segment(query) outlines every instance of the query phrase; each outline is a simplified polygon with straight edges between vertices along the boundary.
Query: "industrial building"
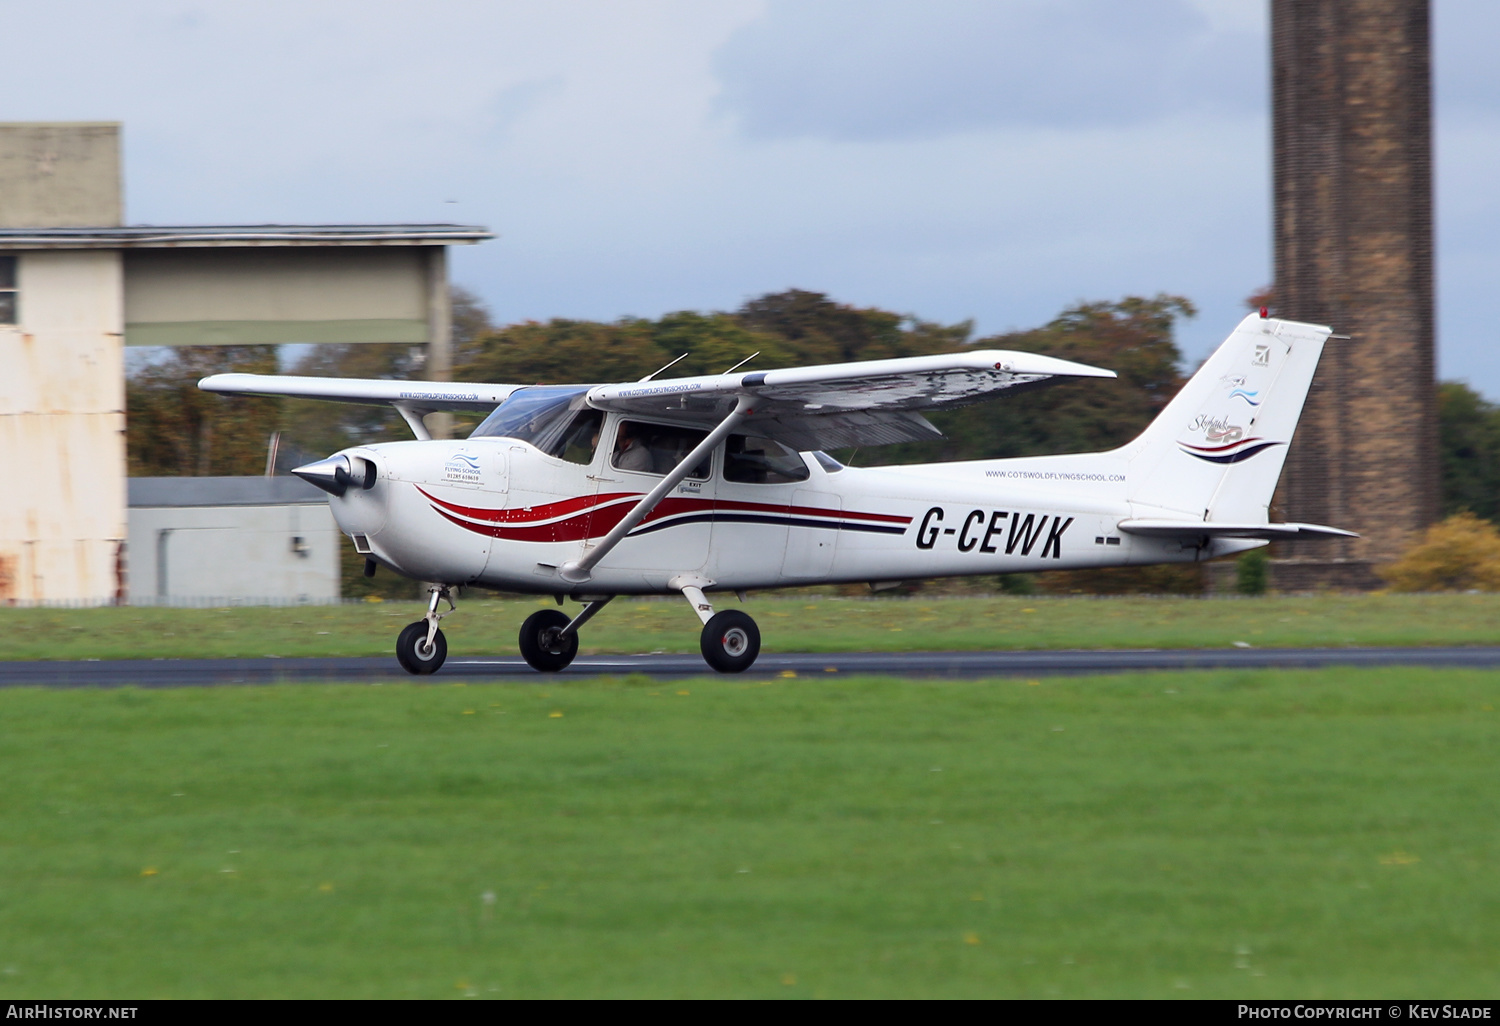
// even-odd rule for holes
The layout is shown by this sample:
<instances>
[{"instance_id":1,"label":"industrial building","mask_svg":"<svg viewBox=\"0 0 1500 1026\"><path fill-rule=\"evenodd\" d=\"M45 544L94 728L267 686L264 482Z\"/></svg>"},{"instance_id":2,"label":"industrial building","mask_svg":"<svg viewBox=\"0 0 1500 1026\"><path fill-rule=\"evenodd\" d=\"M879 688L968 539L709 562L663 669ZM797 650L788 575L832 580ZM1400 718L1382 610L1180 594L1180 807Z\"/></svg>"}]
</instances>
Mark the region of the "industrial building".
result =
<instances>
[{"instance_id":1,"label":"industrial building","mask_svg":"<svg viewBox=\"0 0 1500 1026\"><path fill-rule=\"evenodd\" d=\"M342 538L323 491L295 477L130 478L128 482L128 534L130 549L126 600L133 605L320 604L339 600L339 548Z\"/></svg>"},{"instance_id":2,"label":"industrial building","mask_svg":"<svg viewBox=\"0 0 1500 1026\"><path fill-rule=\"evenodd\" d=\"M153 571L143 571L138 542L127 548L124 346L378 342L426 344L429 378L448 379L451 327L446 247L491 238L484 228L458 225L134 226L124 224L120 168L120 125L112 123L0 124L0 368L0 470L8 491L0 503L0 604L122 602L139 592L130 581L136 571L151 575L150 595L163 595Z\"/></svg>"},{"instance_id":3,"label":"industrial building","mask_svg":"<svg viewBox=\"0 0 1500 1026\"><path fill-rule=\"evenodd\" d=\"M1340 3L1275 0L1271 3L1275 229L1275 301L1278 315L1333 326L1352 340L1327 346L1286 463L1279 504L1285 520L1334 524L1357 531L1360 537L1310 541L1274 559L1273 580L1280 589L1381 587L1375 567L1398 558L1438 516L1440 495L1435 354L1431 41L1429 0L1346 0Z\"/></svg>"}]
</instances>

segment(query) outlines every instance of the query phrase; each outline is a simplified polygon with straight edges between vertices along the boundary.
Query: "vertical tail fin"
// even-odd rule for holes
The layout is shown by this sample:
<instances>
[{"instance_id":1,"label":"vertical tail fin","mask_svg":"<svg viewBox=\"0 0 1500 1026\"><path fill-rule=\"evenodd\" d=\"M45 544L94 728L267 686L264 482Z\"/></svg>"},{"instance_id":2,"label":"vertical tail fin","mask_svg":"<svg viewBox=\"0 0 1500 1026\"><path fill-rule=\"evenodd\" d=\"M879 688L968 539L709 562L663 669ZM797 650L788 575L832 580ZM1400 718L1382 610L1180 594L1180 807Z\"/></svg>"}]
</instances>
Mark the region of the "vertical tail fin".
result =
<instances>
[{"instance_id":1,"label":"vertical tail fin","mask_svg":"<svg viewBox=\"0 0 1500 1026\"><path fill-rule=\"evenodd\" d=\"M1244 523L1263 523L1314 373L1331 328L1252 315L1244 320L1142 434L1116 452L1128 459L1127 492L1139 515Z\"/></svg>"}]
</instances>

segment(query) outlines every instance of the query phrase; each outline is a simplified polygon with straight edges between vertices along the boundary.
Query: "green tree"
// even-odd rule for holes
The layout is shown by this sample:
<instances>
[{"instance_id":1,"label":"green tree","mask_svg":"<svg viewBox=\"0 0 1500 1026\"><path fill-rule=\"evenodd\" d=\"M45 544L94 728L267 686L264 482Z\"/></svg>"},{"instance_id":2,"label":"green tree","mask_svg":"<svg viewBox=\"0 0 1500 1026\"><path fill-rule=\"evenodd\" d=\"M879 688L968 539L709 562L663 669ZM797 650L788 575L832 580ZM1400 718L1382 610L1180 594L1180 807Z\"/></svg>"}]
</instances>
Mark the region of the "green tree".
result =
<instances>
[{"instance_id":1,"label":"green tree","mask_svg":"<svg viewBox=\"0 0 1500 1026\"><path fill-rule=\"evenodd\" d=\"M650 321L630 319L609 324L554 318L544 323L531 321L508 326L478 339L472 357L454 369L458 380L528 384L623 381L638 378L661 364Z\"/></svg>"},{"instance_id":2,"label":"green tree","mask_svg":"<svg viewBox=\"0 0 1500 1026\"><path fill-rule=\"evenodd\" d=\"M944 326L873 308L859 308L834 302L827 295L794 288L785 292L769 294L747 302L734 316L745 328L786 339L805 363L828 363L891 358L951 351L964 345L972 331L972 322Z\"/></svg>"},{"instance_id":3,"label":"green tree","mask_svg":"<svg viewBox=\"0 0 1500 1026\"><path fill-rule=\"evenodd\" d=\"M735 313L679 311L656 320L626 319L610 323L558 319L512 325L479 337L455 375L463 380L520 383L604 382L637 379L686 354L667 374L677 376L720 373L758 352L751 367L767 368L916 355L961 348L972 329L967 323L947 327L894 313L839 304L820 293L792 290L751 300Z\"/></svg>"},{"instance_id":4,"label":"green tree","mask_svg":"<svg viewBox=\"0 0 1500 1026\"><path fill-rule=\"evenodd\" d=\"M744 366L747 371L792 365L803 358L795 344L774 333L750 329L734 316L720 312L704 314L689 310L664 315L652 328L653 340L657 348L657 358L663 363L684 354L685 358L666 372L666 376L685 376L723 373L750 357L756 357ZM653 366L641 374L657 369Z\"/></svg>"},{"instance_id":5,"label":"green tree","mask_svg":"<svg viewBox=\"0 0 1500 1026\"><path fill-rule=\"evenodd\" d=\"M1245 553L1236 559L1236 588L1239 593L1247 595L1261 595L1267 591L1270 562L1269 555L1265 548L1256 548Z\"/></svg>"},{"instance_id":6,"label":"green tree","mask_svg":"<svg viewBox=\"0 0 1500 1026\"><path fill-rule=\"evenodd\" d=\"M1493 521L1500 517L1500 407L1488 402L1462 382L1445 382L1438 385L1438 404L1442 499L1442 512L1446 517L1466 510Z\"/></svg>"},{"instance_id":7,"label":"green tree","mask_svg":"<svg viewBox=\"0 0 1500 1026\"><path fill-rule=\"evenodd\" d=\"M887 463L1003 458L1108 449L1130 440L1155 417L1181 386L1180 353L1173 338L1176 319L1196 314L1186 298L1162 294L1153 298L1127 297L1118 301L1078 304L1041 328L979 339L972 344L978 348L1019 350L1061 358L1117 371L1118 379L1069 381L931 416L932 421L945 433L945 439L870 450L864 462Z\"/></svg>"},{"instance_id":8,"label":"green tree","mask_svg":"<svg viewBox=\"0 0 1500 1026\"><path fill-rule=\"evenodd\" d=\"M204 346L174 348L129 376L126 383L127 445L128 472L132 476L194 476L251 475L264 473L268 442L280 423L283 403L280 399L224 397L199 390L196 382L209 374L230 372L275 373L277 360L274 346Z\"/></svg>"}]
</instances>

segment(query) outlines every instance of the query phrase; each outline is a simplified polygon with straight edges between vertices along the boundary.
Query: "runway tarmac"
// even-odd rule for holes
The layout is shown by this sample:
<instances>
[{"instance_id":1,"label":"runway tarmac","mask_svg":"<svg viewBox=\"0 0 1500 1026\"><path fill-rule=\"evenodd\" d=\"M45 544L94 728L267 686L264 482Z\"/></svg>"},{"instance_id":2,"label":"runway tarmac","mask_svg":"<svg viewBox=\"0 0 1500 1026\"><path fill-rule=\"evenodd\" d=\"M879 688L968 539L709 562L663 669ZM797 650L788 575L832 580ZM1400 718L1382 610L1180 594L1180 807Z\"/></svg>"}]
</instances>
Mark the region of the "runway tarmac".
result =
<instances>
[{"instance_id":1,"label":"runway tarmac","mask_svg":"<svg viewBox=\"0 0 1500 1026\"><path fill-rule=\"evenodd\" d=\"M764 654L744 677L867 675L960 679L1088 674L1154 670L1352 666L1399 666L1500 668L1500 647L1481 647L940 652L916 653ZM167 687L247 684L406 681L435 684L491 680L540 682L614 675L641 674L666 680L712 674L696 653L580 657L560 675L542 675L532 670L518 657L453 657L432 677L411 677L390 657L367 658L201 659L0 662L0 687L31 686L64 687Z\"/></svg>"}]
</instances>

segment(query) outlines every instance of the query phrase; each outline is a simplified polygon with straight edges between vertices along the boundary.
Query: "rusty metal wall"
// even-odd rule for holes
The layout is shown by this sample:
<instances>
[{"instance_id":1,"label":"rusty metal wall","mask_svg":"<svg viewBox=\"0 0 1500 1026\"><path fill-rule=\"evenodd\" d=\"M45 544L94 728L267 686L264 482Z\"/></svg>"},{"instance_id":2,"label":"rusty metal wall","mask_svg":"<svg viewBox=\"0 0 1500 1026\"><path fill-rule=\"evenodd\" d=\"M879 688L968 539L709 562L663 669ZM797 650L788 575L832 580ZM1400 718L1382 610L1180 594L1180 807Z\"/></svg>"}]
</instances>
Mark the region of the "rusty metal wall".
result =
<instances>
[{"instance_id":1,"label":"rusty metal wall","mask_svg":"<svg viewBox=\"0 0 1500 1026\"><path fill-rule=\"evenodd\" d=\"M61 251L18 253L18 325L0 327L0 539L0 604L59 602L111 602L123 599L125 578L126 486L121 255L117 251Z\"/></svg>"}]
</instances>

